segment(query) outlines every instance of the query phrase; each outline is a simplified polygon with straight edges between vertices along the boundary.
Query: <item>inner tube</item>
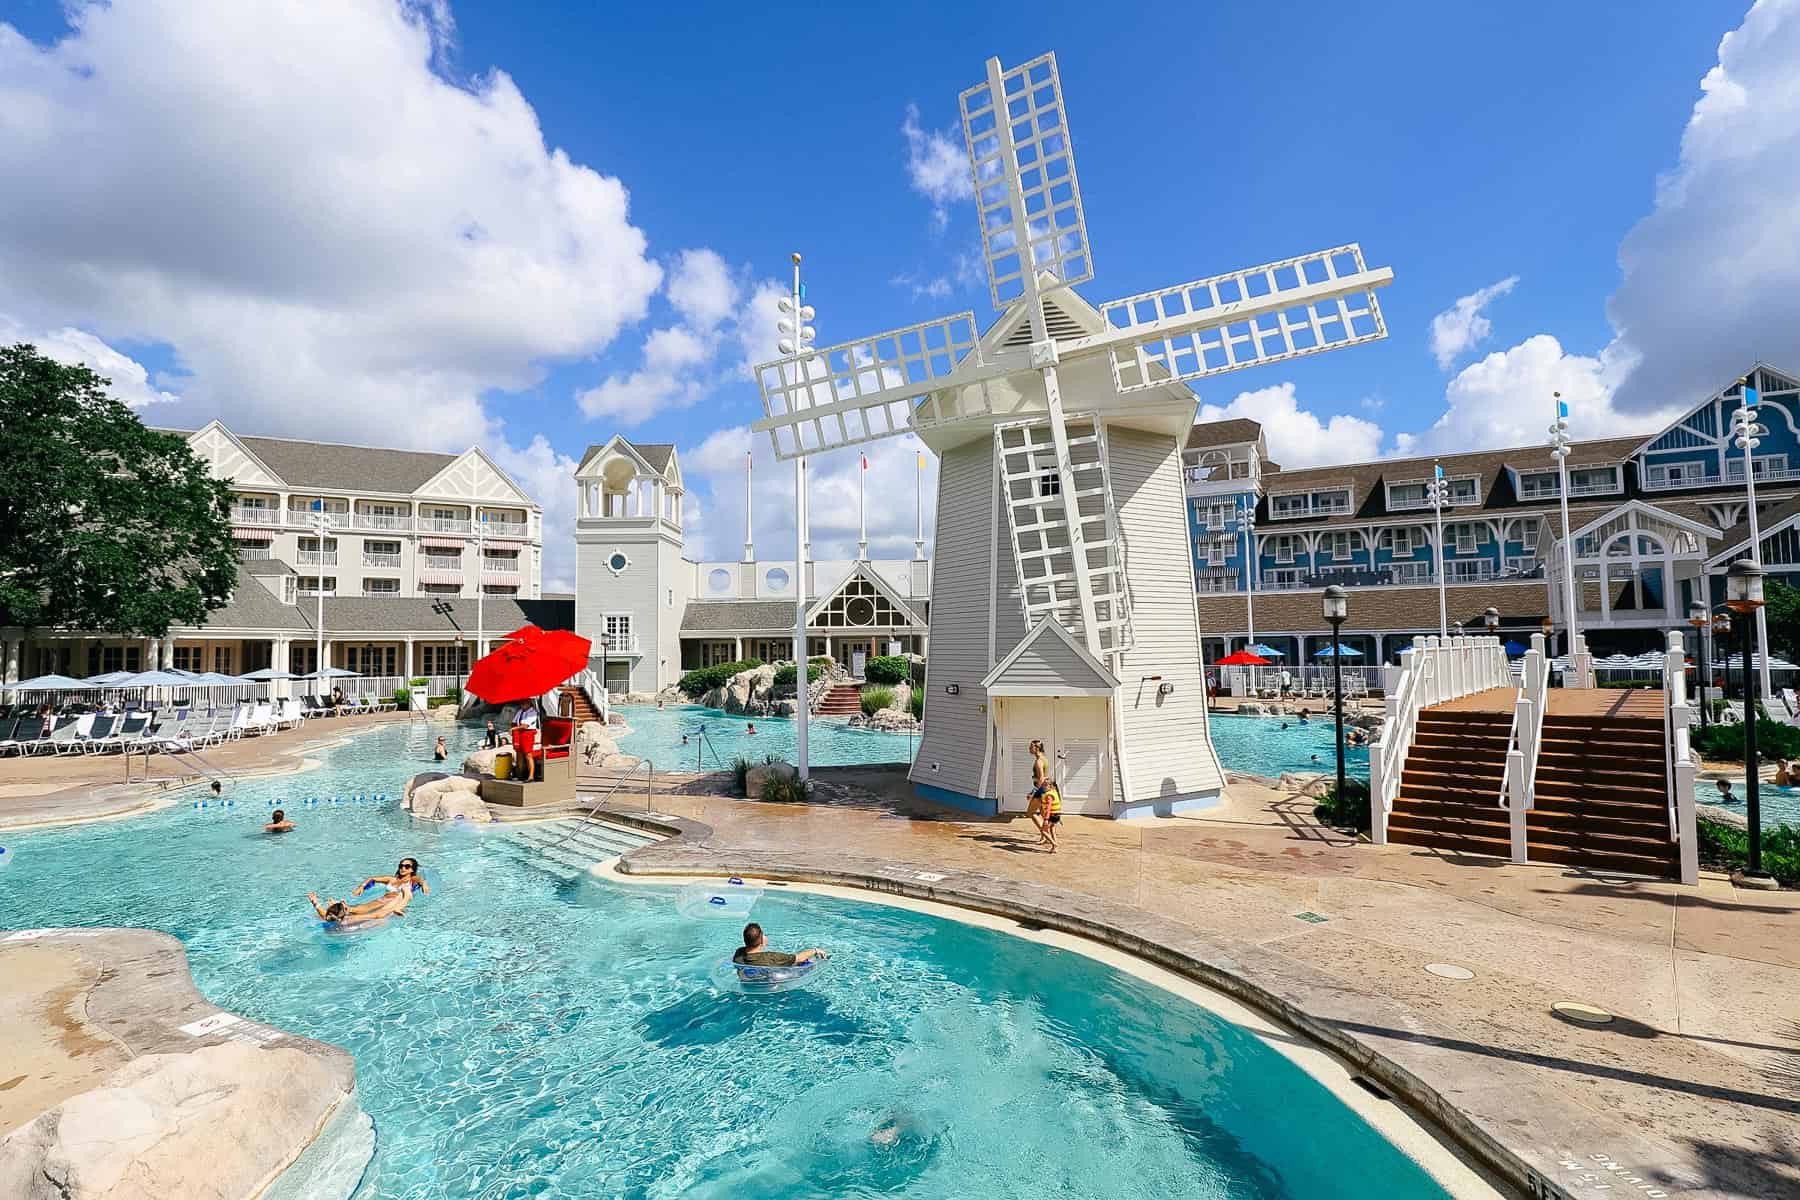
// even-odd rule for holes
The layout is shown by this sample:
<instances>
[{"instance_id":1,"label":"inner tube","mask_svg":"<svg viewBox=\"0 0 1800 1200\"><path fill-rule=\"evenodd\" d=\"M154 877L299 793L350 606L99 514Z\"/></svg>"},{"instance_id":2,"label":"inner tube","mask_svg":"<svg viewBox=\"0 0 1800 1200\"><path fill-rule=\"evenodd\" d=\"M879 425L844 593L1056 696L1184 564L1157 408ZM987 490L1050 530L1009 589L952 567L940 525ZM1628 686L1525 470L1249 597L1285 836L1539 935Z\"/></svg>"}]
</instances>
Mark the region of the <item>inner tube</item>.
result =
<instances>
[{"instance_id":1,"label":"inner tube","mask_svg":"<svg viewBox=\"0 0 1800 1200\"><path fill-rule=\"evenodd\" d=\"M682 887L677 902L678 911L684 916L693 919L711 918L741 920L747 918L762 895L763 889L745 885L740 878L733 877L723 885L701 880Z\"/></svg>"},{"instance_id":2,"label":"inner tube","mask_svg":"<svg viewBox=\"0 0 1800 1200\"><path fill-rule=\"evenodd\" d=\"M815 959L789 966L756 966L736 963L728 957L719 961L713 972L715 982L725 990L758 995L788 991L805 985L822 974L829 959Z\"/></svg>"}]
</instances>

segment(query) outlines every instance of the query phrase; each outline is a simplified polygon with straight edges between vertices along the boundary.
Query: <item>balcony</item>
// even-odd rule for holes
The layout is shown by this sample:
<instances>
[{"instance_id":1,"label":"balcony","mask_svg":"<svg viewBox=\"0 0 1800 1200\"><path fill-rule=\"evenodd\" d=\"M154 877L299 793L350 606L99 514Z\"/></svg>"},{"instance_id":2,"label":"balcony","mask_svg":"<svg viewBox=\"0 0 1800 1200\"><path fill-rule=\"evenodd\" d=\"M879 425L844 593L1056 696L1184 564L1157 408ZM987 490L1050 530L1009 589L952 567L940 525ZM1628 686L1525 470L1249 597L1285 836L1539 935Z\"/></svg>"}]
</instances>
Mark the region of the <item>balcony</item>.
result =
<instances>
[{"instance_id":1,"label":"balcony","mask_svg":"<svg viewBox=\"0 0 1800 1200\"><path fill-rule=\"evenodd\" d=\"M281 523L280 510L271 508L233 506L230 510L230 522L235 525L275 527Z\"/></svg>"},{"instance_id":2,"label":"balcony","mask_svg":"<svg viewBox=\"0 0 1800 1200\"><path fill-rule=\"evenodd\" d=\"M468 519L459 519L428 517L420 517L417 521L418 532L425 533L467 535L471 533L472 525Z\"/></svg>"},{"instance_id":3,"label":"balcony","mask_svg":"<svg viewBox=\"0 0 1800 1200\"><path fill-rule=\"evenodd\" d=\"M382 514L358 512L354 517L355 526L362 529L380 531L408 532L413 529L414 522L412 516L396 514Z\"/></svg>"},{"instance_id":4,"label":"balcony","mask_svg":"<svg viewBox=\"0 0 1800 1200\"><path fill-rule=\"evenodd\" d=\"M1242 591L1242 585L1238 571L1220 571L1213 569L1207 573L1199 575L1196 580L1196 591L1203 594L1230 594Z\"/></svg>"},{"instance_id":5,"label":"balcony","mask_svg":"<svg viewBox=\"0 0 1800 1200\"><path fill-rule=\"evenodd\" d=\"M398 569L401 565L401 555L397 553L373 553L365 551L362 556L362 567L367 568Z\"/></svg>"},{"instance_id":6,"label":"balcony","mask_svg":"<svg viewBox=\"0 0 1800 1200\"><path fill-rule=\"evenodd\" d=\"M296 565L303 566L338 566L338 552L334 550L299 550L296 554Z\"/></svg>"},{"instance_id":7,"label":"balcony","mask_svg":"<svg viewBox=\"0 0 1800 1200\"><path fill-rule=\"evenodd\" d=\"M268 543L254 544L239 543L237 554L240 561L248 561L267 560L273 558L271 548Z\"/></svg>"},{"instance_id":8,"label":"balcony","mask_svg":"<svg viewBox=\"0 0 1800 1200\"><path fill-rule=\"evenodd\" d=\"M1428 497L1390 497L1386 505L1388 512L1421 511L1429 511L1433 507ZM1470 507L1479 505L1479 496L1453 496L1445 501L1444 508Z\"/></svg>"},{"instance_id":9,"label":"balcony","mask_svg":"<svg viewBox=\"0 0 1800 1200\"><path fill-rule=\"evenodd\" d=\"M1491 559L1478 559L1470 561L1446 560L1444 564L1446 580L1448 584L1458 584L1487 581L1495 578L1498 573L1496 565Z\"/></svg>"},{"instance_id":10,"label":"balcony","mask_svg":"<svg viewBox=\"0 0 1800 1200\"><path fill-rule=\"evenodd\" d=\"M525 539L529 532L529 524L523 523L490 520L481 523L481 532L484 537L496 538Z\"/></svg>"},{"instance_id":11,"label":"balcony","mask_svg":"<svg viewBox=\"0 0 1800 1200\"><path fill-rule=\"evenodd\" d=\"M443 556L425 555L421 564L423 570L437 572L451 572L460 575L463 568L463 563L460 556Z\"/></svg>"},{"instance_id":12,"label":"balcony","mask_svg":"<svg viewBox=\"0 0 1800 1200\"><path fill-rule=\"evenodd\" d=\"M326 529L339 529L348 528L351 522L351 515L346 511L327 511L322 514L313 510L289 508L286 512L285 525L290 528L303 529L316 529L319 517L323 515Z\"/></svg>"},{"instance_id":13,"label":"balcony","mask_svg":"<svg viewBox=\"0 0 1800 1200\"><path fill-rule=\"evenodd\" d=\"M1271 501L1270 519L1283 520L1349 514L1353 511L1350 499L1300 501L1289 499Z\"/></svg>"},{"instance_id":14,"label":"balcony","mask_svg":"<svg viewBox=\"0 0 1800 1200\"><path fill-rule=\"evenodd\" d=\"M1687 474L1676 480L1665 479L1660 480L1647 475L1644 484L1646 490L1663 491L1725 486L1743 486L1744 480L1741 459L1729 464L1726 475L1711 473L1703 475ZM1800 468L1758 469L1755 473L1755 479L1758 484L1800 480Z\"/></svg>"},{"instance_id":15,"label":"balcony","mask_svg":"<svg viewBox=\"0 0 1800 1200\"><path fill-rule=\"evenodd\" d=\"M487 574L518 575L520 570L518 558L513 557L505 558L484 558L482 562L482 571Z\"/></svg>"},{"instance_id":16,"label":"balcony","mask_svg":"<svg viewBox=\"0 0 1800 1200\"><path fill-rule=\"evenodd\" d=\"M611 655L632 654L640 652L639 640L635 632L604 635L593 643L590 657L599 657L604 643L605 652Z\"/></svg>"}]
</instances>

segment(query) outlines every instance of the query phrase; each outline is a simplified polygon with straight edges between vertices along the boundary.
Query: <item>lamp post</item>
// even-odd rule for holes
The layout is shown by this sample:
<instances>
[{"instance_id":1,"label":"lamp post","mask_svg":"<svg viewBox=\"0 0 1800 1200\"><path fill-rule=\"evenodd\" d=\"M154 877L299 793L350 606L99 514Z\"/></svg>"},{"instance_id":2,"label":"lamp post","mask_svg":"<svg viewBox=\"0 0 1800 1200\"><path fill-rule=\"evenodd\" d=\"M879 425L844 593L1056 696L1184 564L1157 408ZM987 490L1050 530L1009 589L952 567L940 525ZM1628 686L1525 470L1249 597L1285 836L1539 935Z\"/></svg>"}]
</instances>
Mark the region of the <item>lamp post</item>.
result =
<instances>
[{"instance_id":1,"label":"lamp post","mask_svg":"<svg viewBox=\"0 0 1800 1200\"><path fill-rule=\"evenodd\" d=\"M1434 569L1437 577L1440 625L1440 638L1447 638L1449 634L1447 619L1447 605L1442 510L1448 498L1448 486L1441 465L1434 463L1434 477L1427 487L1427 498L1434 511L1435 523L1435 560Z\"/></svg>"},{"instance_id":2,"label":"lamp post","mask_svg":"<svg viewBox=\"0 0 1800 1200\"><path fill-rule=\"evenodd\" d=\"M1246 647L1255 644L1254 627L1253 594L1254 577L1258 563L1254 538L1254 501L1247 497L1239 500L1239 525L1245 540L1244 564L1247 636Z\"/></svg>"},{"instance_id":3,"label":"lamp post","mask_svg":"<svg viewBox=\"0 0 1800 1200\"><path fill-rule=\"evenodd\" d=\"M1732 413L1731 428L1733 444L1743 451L1749 533L1749 561L1761 569L1762 564L1758 516L1754 479L1754 452L1769 429L1756 421L1758 393L1747 378L1739 380L1740 406ZM1765 612L1759 606L1755 613L1758 638L1765 650L1765 658L1760 671L1760 682L1764 695L1773 694L1766 656L1768 640Z\"/></svg>"},{"instance_id":4,"label":"lamp post","mask_svg":"<svg viewBox=\"0 0 1800 1200\"><path fill-rule=\"evenodd\" d=\"M1489 636L1497 636L1500 619L1500 615L1497 607L1489 606L1483 612L1483 624Z\"/></svg>"},{"instance_id":5,"label":"lamp post","mask_svg":"<svg viewBox=\"0 0 1800 1200\"><path fill-rule=\"evenodd\" d=\"M1333 683L1335 710L1336 774L1336 796L1339 806L1345 802L1345 755L1343 693L1341 669L1342 651L1340 632L1348 614L1348 600L1346 591L1336 584L1325 587L1322 596L1323 617L1332 629L1332 643Z\"/></svg>"},{"instance_id":6,"label":"lamp post","mask_svg":"<svg viewBox=\"0 0 1800 1200\"><path fill-rule=\"evenodd\" d=\"M1748 830L1748 857L1743 877L1752 887L1773 886L1773 880L1762 871L1758 750L1757 745L1757 683L1752 661L1757 651L1753 617L1764 607L1764 569L1753 561L1741 559L1730 567L1727 576L1727 607L1744 618L1741 625L1745 657L1745 775Z\"/></svg>"},{"instance_id":7,"label":"lamp post","mask_svg":"<svg viewBox=\"0 0 1800 1200\"><path fill-rule=\"evenodd\" d=\"M1565 579L1564 586L1566 612L1565 623L1567 632L1566 651L1572 667L1575 653L1575 636L1579 632L1573 560L1573 545L1568 503L1568 475L1566 459L1570 452L1571 440L1568 435L1567 407L1558 391L1553 393L1556 415L1549 429L1549 440L1559 473L1559 494Z\"/></svg>"},{"instance_id":8,"label":"lamp post","mask_svg":"<svg viewBox=\"0 0 1800 1200\"><path fill-rule=\"evenodd\" d=\"M1695 643L1698 655L1697 689L1699 697L1700 725L1704 729L1708 723L1708 706L1706 692L1708 677L1708 664L1706 642L1706 634L1711 622L1705 605L1697 600L1690 604L1688 612L1688 623L1695 629Z\"/></svg>"},{"instance_id":9,"label":"lamp post","mask_svg":"<svg viewBox=\"0 0 1800 1200\"><path fill-rule=\"evenodd\" d=\"M796 515L796 543L794 657L796 665L797 701L795 710L797 777L804 784L809 778L808 726L810 697L807 675L806 610L807 508L806 485L807 457L801 453L795 457ZM792 287L790 295L777 301L780 313L778 350L785 355L791 355L795 383L806 378L805 356L811 351L816 330L809 322L816 316L813 307L804 303L804 289L800 279L801 254L792 253Z\"/></svg>"}]
</instances>

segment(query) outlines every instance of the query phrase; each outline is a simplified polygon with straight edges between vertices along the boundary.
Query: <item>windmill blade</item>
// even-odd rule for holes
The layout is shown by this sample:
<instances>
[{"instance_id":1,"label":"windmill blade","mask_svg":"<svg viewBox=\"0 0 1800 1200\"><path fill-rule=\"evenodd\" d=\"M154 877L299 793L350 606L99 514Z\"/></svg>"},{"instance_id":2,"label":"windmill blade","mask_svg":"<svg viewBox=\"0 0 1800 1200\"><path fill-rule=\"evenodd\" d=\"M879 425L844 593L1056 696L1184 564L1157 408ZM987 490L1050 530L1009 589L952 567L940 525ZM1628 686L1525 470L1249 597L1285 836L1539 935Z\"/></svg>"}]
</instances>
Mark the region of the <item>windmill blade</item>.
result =
<instances>
[{"instance_id":1,"label":"windmill blade","mask_svg":"<svg viewBox=\"0 0 1800 1200\"><path fill-rule=\"evenodd\" d=\"M972 311L877 334L793 358L762 363L755 368L766 416L751 428L769 433L777 457L786 459L911 432L919 425L979 415L987 411L985 379L1000 372L984 368L978 344L979 332Z\"/></svg>"},{"instance_id":2,"label":"windmill blade","mask_svg":"<svg viewBox=\"0 0 1800 1200\"><path fill-rule=\"evenodd\" d=\"M1024 294L1029 270L1052 273L1062 286L1083 282L1093 277L1088 237L1055 57L1051 52L1002 73L996 60L991 61L988 81L960 93L960 106L991 293L996 308L1002 308Z\"/></svg>"},{"instance_id":3,"label":"windmill blade","mask_svg":"<svg viewBox=\"0 0 1800 1200\"><path fill-rule=\"evenodd\" d=\"M1115 385L1121 394L1382 339L1387 329L1374 290L1393 281L1391 268L1367 269L1359 245L1352 244L1120 299L1100 306L1109 328L1102 333L1058 344L1064 355L1105 348L1111 356Z\"/></svg>"}]
</instances>

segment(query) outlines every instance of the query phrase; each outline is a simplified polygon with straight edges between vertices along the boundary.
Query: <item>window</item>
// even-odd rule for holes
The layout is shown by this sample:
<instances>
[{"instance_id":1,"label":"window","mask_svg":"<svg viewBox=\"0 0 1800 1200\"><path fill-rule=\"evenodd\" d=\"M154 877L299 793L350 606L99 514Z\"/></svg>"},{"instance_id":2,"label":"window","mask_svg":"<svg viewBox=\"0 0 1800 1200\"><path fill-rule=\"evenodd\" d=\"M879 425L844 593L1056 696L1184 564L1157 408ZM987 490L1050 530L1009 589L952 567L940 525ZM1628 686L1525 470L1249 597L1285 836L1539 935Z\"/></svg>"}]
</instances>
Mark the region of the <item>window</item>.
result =
<instances>
[{"instance_id":1,"label":"window","mask_svg":"<svg viewBox=\"0 0 1800 1200\"><path fill-rule=\"evenodd\" d=\"M510 596L517 595L519 590L518 585L514 584L484 584L482 590L485 595L499 595Z\"/></svg>"},{"instance_id":2,"label":"window","mask_svg":"<svg viewBox=\"0 0 1800 1200\"><path fill-rule=\"evenodd\" d=\"M198 672L204 670L203 662L204 658L203 648L177 645L174 649L172 666L178 670Z\"/></svg>"},{"instance_id":3,"label":"window","mask_svg":"<svg viewBox=\"0 0 1800 1200\"><path fill-rule=\"evenodd\" d=\"M427 645L420 647L423 674L429 676L464 676L468 670L468 645L460 643L445 645Z\"/></svg>"},{"instance_id":4,"label":"window","mask_svg":"<svg viewBox=\"0 0 1800 1200\"><path fill-rule=\"evenodd\" d=\"M1038 478L1038 497L1046 497L1059 496L1061 483L1060 476L1056 471L1041 473Z\"/></svg>"},{"instance_id":5,"label":"window","mask_svg":"<svg viewBox=\"0 0 1800 1200\"><path fill-rule=\"evenodd\" d=\"M365 578L363 585L364 594L369 596L386 595L398 596L400 592L400 580L396 578Z\"/></svg>"},{"instance_id":6,"label":"window","mask_svg":"<svg viewBox=\"0 0 1800 1200\"><path fill-rule=\"evenodd\" d=\"M1521 520L1518 525L1519 539L1523 550L1528 552L1536 550L1539 528L1539 521L1535 518L1527 518Z\"/></svg>"},{"instance_id":7,"label":"window","mask_svg":"<svg viewBox=\"0 0 1800 1200\"><path fill-rule=\"evenodd\" d=\"M1274 551L1276 561L1280 563L1293 563L1295 556L1295 539L1285 535L1280 535L1272 539L1272 547Z\"/></svg>"},{"instance_id":8,"label":"window","mask_svg":"<svg viewBox=\"0 0 1800 1200\"><path fill-rule=\"evenodd\" d=\"M715 568L708 573L708 590L714 593L724 593L730 588L732 580L731 572L723 568ZM709 663L705 663L702 665L715 665Z\"/></svg>"},{"instance_id":9,"label":"window","mask_svg":"<svg viewBox=\"0 0 1800 1200\"><path fill-rule=\"evenodd\" d=\"M1553 497L1558 494L1559 477L1555 471L1539 471L1519 474L1518 495L1523 499Z\"/></svg>"},{"instance_id":10,"label":"window","mask_svg":"<svg viewBox=\"0 0 1800 1200\"><path fill-rule=\"evenodd\" d=\"M1221 565L1226 564L1237 548L1237 539L1229 537L1201 539L1197 544L1198 558L1211 565Z\"/></svg>"},{"instance_id":11,"label":"window","mask_svg":"<svg viewBox=\"0 0 1800 1200\"><path fill-rule=\"evenodd\" d=\"M245 561L266 560L272 558L272 551L269 542L250 539L239 539L235 543L238 558Z\"/></svg>"},{"instance_id":12,"label":"window","mask_svg":"<svg viewBox=\"0 0 1800 1200\"><path fill-rule=\"evenodd\" d=\"M1338 560L1347 560L1352 558L1357 547L1353 543L1352 535L1347 532L1334 532L1325 535L1321 542L1321 550L1327 557Z\"/></svg>"},{"instance_id":13,"label":"window","mask_svg":"<svg viewBox=\"0 0 1800 1200\"><path fill-rule=\"evenodd\" d=\"M421 593L428 595L461 595L461 584L425 583L420 586Z\"/></svg>"},{"instance_id":14,"label":"window","mask_svg":"<svg viewBox=\"0 0 1800 1200\"><path fill-rule=\"evenodd\" d=\"M628 649L632 647L632 618L630 614L606 614L604 620L605 634L611 650Z\"/></svg>"},{"instance_id":15,"label":"window","mask_svg":"<svg viewBox=\"0 0 1800 1200\"><path fill-rule=\"evenodd\" d=\"M1450 527L1449 532L1453 535L1455 546L1455 551L1460 554L1470 554L1475 551L1477 544L1477 527L1469 523L1460 523Z\"/></svg>"},{"instance_id":16,"label":"window","mask_svg":"<svg viewBox=\"0 0 1800 1200\"><path fill-rule=\"evenodd\" d=\"M292 605L296 600L297 580L295 576L289 575L282 578L281 598L283 603Z\"/></svg>"},{"instance_id":17,"label":"window","mask_svg":"<svg viewBox=\"0 0 1800 1200\"><path fill-rule=\"evenodd\" d=\"M606 565L611 572L616 575L622 574L630 564L630 560L624 552L615 549L607 558Z\"/></svg>"},{"instance_id":18,"label":"window","mask_svg":"<svg viewBox=\"0 0 1800 1200\"><path fill-rule=\"evenodd\" d=\"M1389 530L1387 536L1389 547L1395 557L1410 557L1414 552L1412 536L1413 531L1409 528Z\"/></svg>"},{"instance_id":19,"label":"window","mask_svg":"<svg viewBox=\"0 0 1800 1200\"><path fill-rule=\"evenodd\" d=\"M1609 494L1619 491L1618 468L1609 466L1572 469L1569 474L1571 496Z\"/></svg>"},{"instance_id":20,"label":"window","mask_svg":"<svg viewBox=\"0 0 1800 1200\"><path fill-rule=\"evenodd\" d=\"M1309 497L1301 494L1271 497L1271 515L1277 518L1293 517L1306 515L1310 508Z\"/></svg>"},{"instance_id":21,"label":"window","mask_svg":"<svg viewBox=\"0 0 1800 1200\"><path fill-rule=\"evenodd\" d=\"M769 591L780 592L785 591L789 588L791 581L790 573L784 568L774 567L765 572L764 584Z\"/></svg>"},{"instance_id":22,"label":"window","mask_svg":"<svg viewBox=\"0 0 1800 1200\"><path fill-rule=\"evenodd\" d=\"M1233 502L1215 500L1205 506L1202 522L1205 527L1213 531L1230 527L1237 520L1237 507Z\"/></svg>"},{"instance_id":23,"label":"window","mask_svg":"<svg viewBox=\"0 0 1800 1200\"><path fill-rule=\"evenodd\" d=\"M302 595L318 595L321 591L326 595L335 595L337 586L337 580L335 576L323 577L322 586L320 577L314 576L301 576L298 580L298 592Z\"/></svg>"},{"instance_id":24,"label":"window","mask_svg":"<svg viewBox=\"0 0 1800 1200\"><path fill-rule=\"evenodd\" d=\"M232 647L226 646L214 646L213 651L213 671L223 674L231 674Z\"/></svg>"},{"instance_id":25,"label":"window","mask_svg":"<svg viewBox=\"0 0 1800 1200\"><path fill-rule=\"evenodd\" d=\"M366 676L392 676L398 673L397 647L391 645L381 646L362 646L352 645L344 648L346 668Z\"/></svg>"}]
</instances>

